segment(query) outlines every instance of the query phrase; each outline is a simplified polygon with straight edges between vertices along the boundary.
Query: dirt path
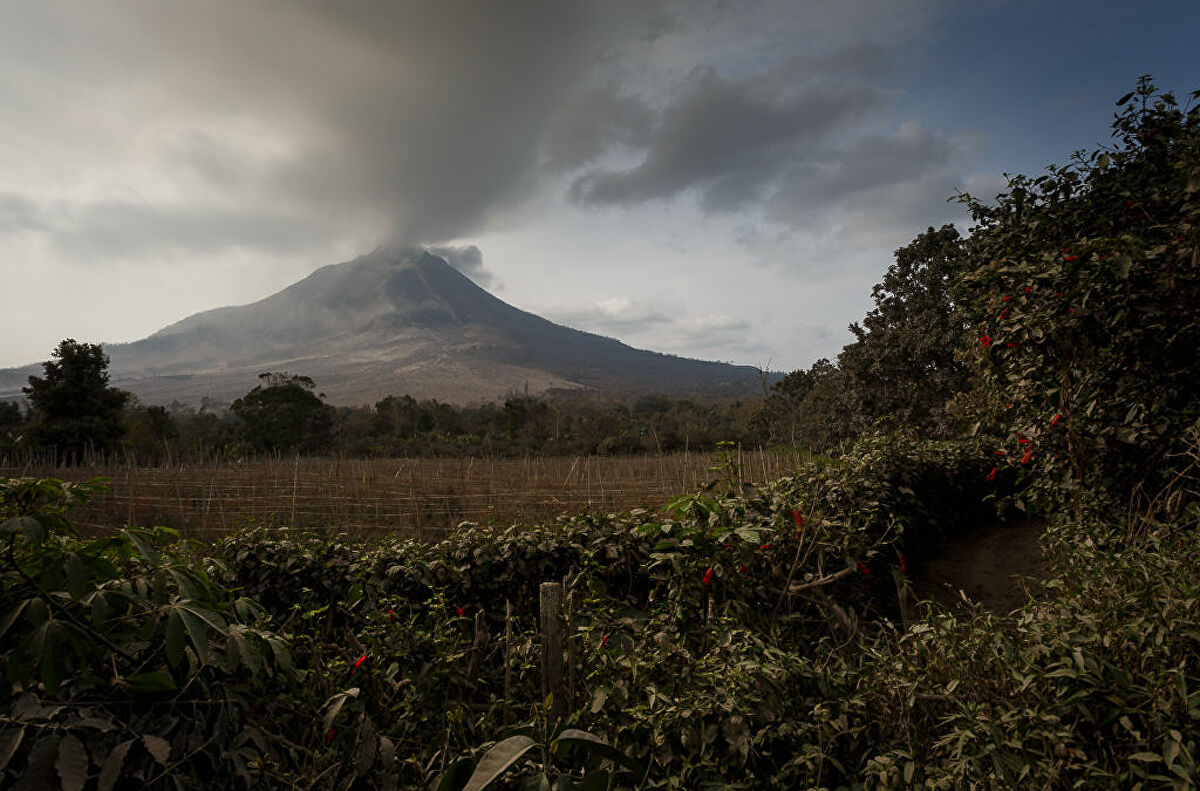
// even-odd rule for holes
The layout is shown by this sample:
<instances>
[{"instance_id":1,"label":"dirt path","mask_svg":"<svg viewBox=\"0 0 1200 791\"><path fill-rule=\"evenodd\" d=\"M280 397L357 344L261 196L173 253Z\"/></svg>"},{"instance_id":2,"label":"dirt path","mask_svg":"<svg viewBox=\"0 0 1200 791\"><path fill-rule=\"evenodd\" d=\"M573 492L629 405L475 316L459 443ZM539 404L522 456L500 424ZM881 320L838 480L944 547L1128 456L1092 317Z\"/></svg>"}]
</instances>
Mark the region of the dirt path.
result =
<instances>
[{"instance_id":1,"label":"dirt path","mask_svg":"<svg viewBox=\"0 0 1200 791\"><path fill-rule=\"evenodd\" d=\"M1040 520L1026 520L1017 522L997 523L966 531L946 541L935 554L914 563L911 572L911 583L919 599L933 599L952 609L965 607L959 591L997 615L1006 614L1024 605L1029 597L1026 588L1032 592L1038 590L1035 582L1020 583L1023 578L1044 579L1050 574L1049 564L1043 559L1038 543L1043 524Z\"/></svg>"}]
</instances>

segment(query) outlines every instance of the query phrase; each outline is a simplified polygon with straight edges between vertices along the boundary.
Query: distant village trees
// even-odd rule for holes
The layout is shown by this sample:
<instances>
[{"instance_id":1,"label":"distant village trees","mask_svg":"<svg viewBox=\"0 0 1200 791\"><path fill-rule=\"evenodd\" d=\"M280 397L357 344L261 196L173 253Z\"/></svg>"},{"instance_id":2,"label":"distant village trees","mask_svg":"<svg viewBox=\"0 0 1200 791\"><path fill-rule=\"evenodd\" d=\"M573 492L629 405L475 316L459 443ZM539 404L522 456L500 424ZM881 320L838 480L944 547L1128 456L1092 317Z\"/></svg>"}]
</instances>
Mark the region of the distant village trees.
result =
<instances>
[{"instance_id":1,"label":"distant village trees","mask_svg":"<svg viewBox=\"0 0 1200 791\"><path fill-rule=\"evenodd\" d=\"M125 432L123 410L130 397L129 393L109 386L108 358L99 344L80 343L72 339L64 339L52 353L53 359L44 363L44 377L30 376L28 387L22 388L29 401L33 420L30 433L32 441L36 446L54 451L61 462L68 463L79 458L88 450L105 454L115 449Z\"/></svg>"},{"instance_id":2,"label":"distant village trees","mask_svg":"<svg viewBox=\"0 0 1200 791\"><path fill-rule=\"evenodd\" d=\"M230 410L238 420L240 438L253 450L261 452L318 452L328 450L332 441L333 409L322 401L322 397L313 392L315 385L312 379L306 376L267 372L258 376L263 382L230 406Z\"/></svg>"}]
</instances>

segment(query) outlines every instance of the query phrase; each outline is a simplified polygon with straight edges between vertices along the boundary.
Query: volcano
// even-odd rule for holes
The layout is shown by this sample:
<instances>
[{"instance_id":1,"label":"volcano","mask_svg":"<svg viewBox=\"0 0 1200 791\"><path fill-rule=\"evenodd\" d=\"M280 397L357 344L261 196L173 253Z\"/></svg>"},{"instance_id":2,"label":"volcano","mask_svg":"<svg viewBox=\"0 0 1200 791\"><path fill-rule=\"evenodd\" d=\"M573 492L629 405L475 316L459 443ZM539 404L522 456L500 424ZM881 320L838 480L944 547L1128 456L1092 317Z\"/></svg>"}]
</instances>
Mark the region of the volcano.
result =
<instances>
[{"instance_id":1,"label":"volcano","mask_svg":"<svg viewBox=\"0 0 1200 791\"><path fill-rule=\"evenodd\" d=\"M512 306L488 293L438 256L422 249L380 249L351 261L322 267L302 280L258 302L197 313L134 343L107 345L111 385L134 392L144 404L226 403L250 390L263 371L285 371L312 377L331 405L368 405L386 396L403 394L458 404L479 403L512 395L570 391L622 396L655 393L676 396L724 397L762 392L757 368L689 359L633 348L616 340L562 326ZM41 375L40 365L0 371L0 397L18 397L29 375Z\"/></svg>"}]
</instances>

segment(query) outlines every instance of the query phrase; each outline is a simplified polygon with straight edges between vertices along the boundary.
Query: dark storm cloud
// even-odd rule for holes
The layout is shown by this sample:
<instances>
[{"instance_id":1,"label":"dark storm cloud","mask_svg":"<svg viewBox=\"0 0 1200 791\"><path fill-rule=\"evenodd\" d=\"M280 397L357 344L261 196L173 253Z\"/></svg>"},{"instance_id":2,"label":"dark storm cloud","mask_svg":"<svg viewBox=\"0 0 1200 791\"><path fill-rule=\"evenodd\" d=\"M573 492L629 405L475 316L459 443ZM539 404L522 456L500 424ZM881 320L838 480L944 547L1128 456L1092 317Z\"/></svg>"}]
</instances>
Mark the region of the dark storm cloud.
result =
<instances>
[{"instance_id":1,"label":"dark storm cloud","mask_svg":"<svg viewBox=\"0 0 1200 791\"><path fill-rule=\"evenodd\" d=\"M43 230L46 226L42 219L40 210L33 201L22 195L14 193L0 193L0 232L9 233L20 231L32 231Z\"/></svg>"},{"instance_id":2,"label":"dark storm cloud","mask_svg":"<svg viewBox=\"0 0 1200 791\"><path fill-rule=\"evenodd\" d=\"M620 85L610 84L581 92L570 100L552 119L545 136L544 146L548 167L552 170L565 170L585 164L616 146L641 146L649 141L654 119L653 111L640 98L622 93Z\"/></svg>"},{"instance_id":3,"label":"dark storm cloud","mask_svg":"<svg viewBox=\"0 0 1200 791\"><path fill-rule=\"evenodd\" d=\"M831 146L808 159L796 162L784 176L779 190L773 195L768 208L769 215L789 223L796 223L809 212L838 206L861 195L906 185L917 185L927 181L940 182L933 186L951 190L937 198L944 203L956 187L941 179L960 147L955 141L913 124L904 124L894 135L869 135L851 140L841 146Z\"/></svg>"},{"instance_id":4,"label":"dark storm cloud","mask_svg":"<svg viewBox=\"0 0 1200 791\"><path fill-rule=\"evenodd\" d=\"M880 86L902 33L858 34L879 13L871 0L684 2L677 0L515 0L504 2L367 0L338 4L307 0L210 0L204 4L155 0L98 1L68 8L46 4L21 10L13 26L54 32L43 36L0 35L0 43L22 49L22 70L3 94L11 103L10 139L34 141L48 129L66 154L62 174L36 191L22 192L20 180L0 202L0 234L36 230L71 255L149 255L161 247L205 253L250 246L266 254L290 253L322 239L401 244L443 243L511 221L559 173L574 179L570 194L582 205L631 205L693 192L707 212L800 207L809 194L797 180L812 177L835 195L906 177L884 160L882 168L812 169L835 141L854 140L859 125L889 107L891 93ZM467 262L463 269L483 283L484 267Z\"/></svg>"},{"instance_id":5,"label":"dark storm cloud","mask_svg":"<svg viewBox=\"0 0 1200 791\"><path fill-rule=\"evenodd\" d=\"M616 96L605 103L602 91L575 95L611 40L620 39L657 17L652 4L563 2L559 0L402 2L375 0L341 4L264 0L254 3L215 0L204 4L144 2L91 11L91 24L107 35L111 51L84 100L116 87L141 94L147 115L185 125L196 118L212 126L253 118L266 141L276 138L281 150L266 158L258 149L241 158L220 135L198 129L162 145L160 165L175 178L201 179L209 188L277 204L330 221L356 222L371 216L393 242L435 242L478 230L527 196L547 155L556 162L579 161L641 127L634 99ZM563 105L580 108L573 127L566 121L542 148L547 127ZM599 122L591 142L578 132L588 115Z\"/></svg>"},{"instance_id":6,"label":"dark storm cloud","mask_svg":"<svg viewBox=\"0 0 1200 791\"><path fill-rule=\"evenodd\" d=\"M834 136L849 129L886 105L889 93L866 82L835 77L823 69L850 56L836 59L794 59L774 70L735 79L722 77L713 67L694 70L666 107L640 164L624 171L597 169L580 177L571 188L574 199L585 204L630 204L671 197L688 190L696 190L706 211L734 211L763 196L775 183L782 168L819 150ZM877 58L872 50L869 65L873 66Z\"/></svg>"}]
</instances>

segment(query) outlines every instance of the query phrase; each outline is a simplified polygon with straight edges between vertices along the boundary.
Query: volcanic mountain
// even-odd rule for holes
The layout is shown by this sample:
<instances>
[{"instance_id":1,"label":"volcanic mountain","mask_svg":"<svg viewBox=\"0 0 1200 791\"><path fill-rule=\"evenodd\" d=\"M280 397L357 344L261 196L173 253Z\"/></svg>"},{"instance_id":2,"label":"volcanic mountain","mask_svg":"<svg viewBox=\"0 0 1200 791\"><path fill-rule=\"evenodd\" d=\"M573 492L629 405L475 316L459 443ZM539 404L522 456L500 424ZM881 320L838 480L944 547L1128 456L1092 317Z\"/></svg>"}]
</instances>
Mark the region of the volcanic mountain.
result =
<instances>
[{"instance_id":1,"label":"volcanic mountain","mask_svg":"<svg viewBox=\"0 0 1200 791\"><path fill-rule=\"evenodd\" d=\"M760 387L756 368L687 359L632 348L618 341L565 327L513 307L486 292L438 256L423 250L380 250L352 261L320 268L306 278L254 304L220 308L195 314L134 343L108 345L111 384L134 393L147 404L227 402L255 387L260 371L286 371L311 377L331 404L366 405L388 395L409 395L461 404L497 399L513 393L539 394L555 390L592 391L611 394L745 395ZM0 398L18 396L29 375L41 375L40 365L0 371Z\"/></svg>"}]
</instances>

